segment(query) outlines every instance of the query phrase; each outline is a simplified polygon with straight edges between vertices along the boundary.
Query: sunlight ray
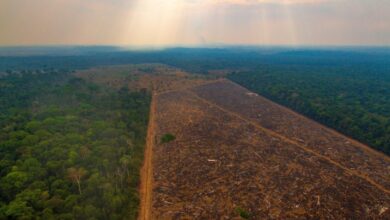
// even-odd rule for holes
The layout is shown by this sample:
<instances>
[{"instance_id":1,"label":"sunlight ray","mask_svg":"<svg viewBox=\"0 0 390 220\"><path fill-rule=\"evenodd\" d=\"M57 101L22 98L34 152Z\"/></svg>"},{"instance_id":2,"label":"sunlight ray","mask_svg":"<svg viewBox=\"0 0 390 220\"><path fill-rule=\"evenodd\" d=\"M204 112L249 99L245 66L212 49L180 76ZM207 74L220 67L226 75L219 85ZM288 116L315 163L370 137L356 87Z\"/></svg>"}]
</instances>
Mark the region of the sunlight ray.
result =
<instances>
[{"instance_id":1,"label":"sunlight ray","mask_svg":"<svg viewBox=\"0 0 390 220\"><path fill-rule=\"evenodd\" d=\"M160 1L150 0L140 0L135 3L133 7L129 12L127 20L128 22L125 27L127 30L124 35L122 41L132 44L147 45L154 45L171 44L177 41L177 34L183 13L183 9L184 5L182 1L178 0Z\"/></svg>"},{"instance_id":2,"label":"sunlight ray","mask_svg":"<svg viewBox=\"0 0 390 220\"><path fill-rule=\"evenodd\" d=\"M298 45L299 43L297 40L296 31L296 27L294 17L291 10L292 5L290 5L291 0L283 0L284 4L283 5L283 9L284 15L286 19L285 21L286 23L289 36L288 35L290 43L290 44L294 46Z\"/></svg>"}]
</instances>

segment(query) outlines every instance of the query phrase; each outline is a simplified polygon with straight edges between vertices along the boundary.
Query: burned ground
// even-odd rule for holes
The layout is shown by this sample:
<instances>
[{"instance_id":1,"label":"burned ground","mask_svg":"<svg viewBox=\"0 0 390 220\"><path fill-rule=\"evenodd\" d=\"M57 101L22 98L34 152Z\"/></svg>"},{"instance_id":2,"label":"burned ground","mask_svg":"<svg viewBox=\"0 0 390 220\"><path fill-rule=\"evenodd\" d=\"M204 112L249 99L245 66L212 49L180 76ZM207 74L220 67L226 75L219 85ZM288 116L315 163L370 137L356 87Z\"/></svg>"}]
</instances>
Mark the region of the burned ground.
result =
<instances>
[{"instance_id":1,"label":"burned ground","mask_svg":"<svg viewBox=\"0 0 390 220\"><path fill-rule=\"evenodd\" d=\"M388 157L373 151L367 147L271 102L229 81L222 80L187 89L156 94L155 132L153 154L153 188L151 216L155 219L239 219L238 210L243 210L252 219L320 218L325 219L376 219L389 218L390 196L390 163ZM177 137L173 142L161 144L159 138L169 132Z\"/></svg>"}]
</instances>

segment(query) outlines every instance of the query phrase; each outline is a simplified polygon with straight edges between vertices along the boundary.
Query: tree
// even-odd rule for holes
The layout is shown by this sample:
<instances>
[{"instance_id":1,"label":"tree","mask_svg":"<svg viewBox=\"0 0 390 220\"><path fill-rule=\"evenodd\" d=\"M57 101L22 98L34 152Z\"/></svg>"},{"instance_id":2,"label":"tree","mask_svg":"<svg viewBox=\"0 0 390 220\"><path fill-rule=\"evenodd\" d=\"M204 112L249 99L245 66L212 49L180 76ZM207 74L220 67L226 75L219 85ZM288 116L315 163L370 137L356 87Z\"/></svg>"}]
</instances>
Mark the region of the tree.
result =
<instances>
[{"instance_id":1,"label":"tree","mask_svg":"<svg viewBox=\"0 0 390 220\"><path fill-rule=\"evenodd\" d=\"M28 174L24 172L18 171L11 171L11 172L1 179L0 186L1 190L4 191L9 198L13 197L16 193L21 191L26 185L28 181Z\"/></svg>"},{"instance_id":2,"label":"tree","mask_svg":"<svg viewBox=\"0 0 390 220\"><path fill-rule=\"evenodd\" d=\"M26 201L18 200L14 200L9 204L5 213L7 216L19 219L32 219L33 217L33 208L28 206Z\"/></svg>"},{"instance_id":3,"label":"tree","mask_svg":"<svg viewBox=\"0 0 390 220\"><path fill-rule=\"evenodd\" d=\"M74 167L67 169L68 173L68 176L73 182L77 184L80 196L82 192L81 187L81 179L86 175L87 171L83 168L82 167L78 168L72 168Z\"/></svg>"}]
</instances>

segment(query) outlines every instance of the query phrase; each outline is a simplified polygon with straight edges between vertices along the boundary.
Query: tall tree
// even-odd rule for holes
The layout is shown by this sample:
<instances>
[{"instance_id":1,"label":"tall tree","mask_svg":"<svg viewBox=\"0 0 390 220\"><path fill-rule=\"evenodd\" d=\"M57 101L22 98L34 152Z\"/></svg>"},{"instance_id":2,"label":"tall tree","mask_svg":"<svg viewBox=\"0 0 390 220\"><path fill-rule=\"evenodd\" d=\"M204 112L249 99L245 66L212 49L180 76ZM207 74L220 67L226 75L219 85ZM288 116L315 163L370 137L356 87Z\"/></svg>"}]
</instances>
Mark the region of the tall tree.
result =
<instances>
[{"instance_id":1,"label":"tall tree","mask_svg":"<svg viewBox=\"0 0 390 220\"><path fill-rule=\"evenodd\" d=\"M82 194L81 183L81 179L85 176L87 172L84 168L80 167L81 168L76 168L72 167L67 170L68 172L68 176L73 182L77 184L80 196Z\"/></svg>"}]
</instances>

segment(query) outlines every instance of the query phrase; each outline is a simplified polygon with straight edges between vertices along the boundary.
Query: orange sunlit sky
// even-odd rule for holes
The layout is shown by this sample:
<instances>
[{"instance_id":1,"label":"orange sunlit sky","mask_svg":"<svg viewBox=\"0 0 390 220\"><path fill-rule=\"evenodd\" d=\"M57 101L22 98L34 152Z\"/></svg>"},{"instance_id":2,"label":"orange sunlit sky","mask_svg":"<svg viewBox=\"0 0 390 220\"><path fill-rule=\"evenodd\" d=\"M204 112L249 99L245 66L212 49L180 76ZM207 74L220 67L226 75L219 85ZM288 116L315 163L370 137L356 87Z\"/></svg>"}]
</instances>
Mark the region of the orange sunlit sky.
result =
<instances>
[{"instance_id":1,"label":"orange sunlit sky","mask_svg":"<svg viewBox=\"0 0 390 220\"><path fill-rule=\"evenodd\" d=\"M390 0L384 0L0 0L0 45L76 45L80 44L99 45L166 46L173 45L251 44L260 45L390 45Z\"/></svg>"}]
</instances>

